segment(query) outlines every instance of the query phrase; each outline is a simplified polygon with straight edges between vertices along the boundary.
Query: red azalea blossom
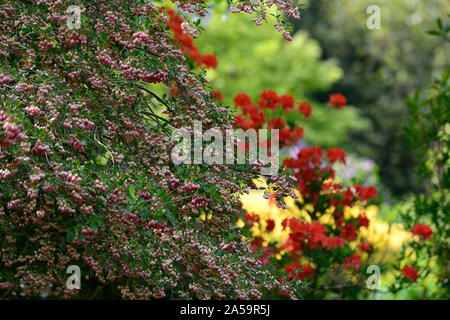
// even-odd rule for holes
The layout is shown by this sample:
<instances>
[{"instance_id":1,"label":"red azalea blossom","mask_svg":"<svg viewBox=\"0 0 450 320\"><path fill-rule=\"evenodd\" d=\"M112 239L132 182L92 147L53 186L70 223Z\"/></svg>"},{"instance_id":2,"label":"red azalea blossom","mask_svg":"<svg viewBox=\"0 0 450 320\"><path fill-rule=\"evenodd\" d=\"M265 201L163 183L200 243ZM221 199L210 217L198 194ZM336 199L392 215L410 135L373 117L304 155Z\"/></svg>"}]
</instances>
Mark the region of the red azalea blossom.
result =
<instances>
[{"instance_id":1,"label":"red azalea blossom","mask_svg":"<svg viewBox=\"0 0 450 320\"><path fill-rule=\"evenodd\" d=\"M261 127L265 122L265 115L263 111L259 112L254 112L250 113L250 118L253 123L253 124L252 128L257 129Z\"/></svg>"},{"instance_id":2,"label":"red azalea blossom","mask_svg":"<svg viewBox=\"0 0 450 320\"><path fill-rule=\"evenodd\" d=\"M368 252L370 251L372 247L370 243L367 241L363 242L362 242L358 247L361 251Z\"/></svg>"},{"instance_id":3,"label":"red azalea blossom","mask_svg":"<svg viewBox=\"0 0 450 320\"><path fill-rule=\"evenodd\" d=\"M233 122L233 127L238 128L242 128L243 130L247 130L249 126L248 125L245 119L240 115L234 115L233 118L237 121Z\"/></svg>"},{"instance_id":4,"label":"red azalea blossom","mask_svg":"<svg viewBox=\"0 0 450 320\"><path fill-rule=\"evenodd\" d=\"M330 250L330 249L339 247L342 248L344 247L344 239L340 237L335 237L333 238L328 238L325 243L325 249Z\"/></svg>"},{"instance_id":5,"label":"red azalea blossom","mask_svg":"<svg viewBox=\"0 0 450 320\"><path fill-rule=\"evenodd\" d=\"M355 240L357 237L357 232L356 227L352 224L348 224L344 226L345 227L341 230L341 234L342 238L343 238L350 241Z\"/></svg>"},{"instance_id":6,"label":"red azalea blossom","mask_svg":"<svg viewBox=\"0 0 450 320\"><path fill-rule=\"evenodd\" d=\"M268 128L271 129L281 129L286 127L286 122L281 118L272 118L268 123Z\"/></svg>"},{"instance_id":7,"label":"red azalea blossom","mask_svg":"<svg viewBox=\"0 0 450 320\"><path fill-rule=\"evenodd\" d=\"M412 227L412 232L414 235L418 235L421 239L426 239L430 240L433 233L432 229L427 225L418 223Z\"/></svg>"},{"instance_id":8,"label":"red azalea blossom","mask_svg":"<svg viewBox=\"0 0 450 320\"><path fill-rule=\"evenodd\" d=\"M266 227L266 231L270 232L274 229L275 225L275 224L274 220L270 219L267 219L269 220L266 220L267 225Z\"/></svg>"},{"instance_id":9,"label":"red azalea blossom","mask_svg":"<svg viewBox=\"0 0 450 320\"><path fill-rule=\"evenodd\" d=\"M280 132L280 145L283 146L288 145L292 145L296 143L299 139L303 138L304 134L303 128L302 127L298 127L295 129L289 129L289 131L288 136L283 137L283 140L282 137L282 129Z\"/></svg>"},{"instance_id":10,"label":"red azalea blossom","mask_svg":"<svg viewBox=\"0 0 450 320\"><path fill-rule=\"evenodd\" d=\"M346 154L342 149L338 148L331 148L327 151L326 155L331 163L333 163L337 161L339 161L345 164L345 160Z\"/></svg>"},{"instance_id":11,"label":"red azalea blossom","mask_svg":"<svg viewBox=\"0 0 450 320\"><path fill-rule=\"evenodd\" d=\"M408 279L414 282L416 282L418 277L418 270L414 267L406 265L402 268L403 274L403 276Z\"/></svg>"},{"instance_id":12,"label":"red azalea blossom","mask_svg":"<svg viewBox=\"0 0 450 320\"><path fill-rule=\"evenodd\" d=\"M235 105L238 106L244 107L251 104L251 100L250 97L246 94L244 93L240 93L235 96L234 100L233 100Z\"/></svg>"},{"instance_id":13,"label":"red azalea blossom","mask_svg":"<svg viewBox=\"0 0 450 320\"><path fill-rule=\"evenodd\" d=\"M282 250L286 250L292 253L294 253L298 252L302 249L302 245L301 243L290 238L288 238L283 245L280 246L281 251Z\"/></svg>"},{"instance_id":14,"label":"red azalea blossom","mask_svg":"<svg viewBox=\"0 0 450 320\"><path fill-rule=\"evenodd\" d=\"M323 248L327 250L338 247L343 247L344 239L339 237L329 238L325 235L327 230L325 226L319 222L311 223L307 223L301 220L293 218L284 220L282 224L284 229L288 225L291 229L291 233L282 248L291 251L297 250L297 247L301 248L303 243L311 249L319 249Z\"/></svg>"},{"instance_id":15,"label":"red azalea blossom","mask_svg":"<svg viewBox=\"0 0 450 320\"><path fill-rule=\"evenodd\" d=\"M319 147L309 147L302 149L298 154L298 160L302 163L300 167L303 167L303 162L308 168L309 164L311 164L316 167L319 166L323 156L322 149Z\"/></svg>"},{"instance_id":16,"label":"red azalea blossom","mask_svg":"<svg viewBox=\"0 0 450 320\"><path fill-rule=\"evenodd\" d=\"M310 117L312 110L312 108L310 104L306 102L301 102L299 105L299 111L303 113L305 119Z\"/></svg>"},{"instance_id":17,"label":"red azalea blossom","mask_svg":"<svg viewBox=\"0 0 450 320\"><path fill-rule=\"evenodd\" d=\"M347 268L353 267L358 272L361 265L361 259L359 255L359 254L356 253L351 256L344 259L344 263Z\"/></svg>"},{"instance_id":18,"label":"red azalea blossom","mask_svg":"<svg viewBox=\"0 0 450 320\"><path fill-rule=\"evenodd\" d=\"M211 91L211 95L212 93L218 100L223 101L223 96L220 91Z\"/></svg>"},{"instance_id":19,"label":"red azalea blossom","mask_svg":"<svg viewBox=\"0 0 450 320\"><path fill-rule=\"evenodd\" d=\"M309 263L304 265L293 262L286 266L285 270L289 275L291 279L299 280L310 279L311 279L313 275L314 269Z\"/></svg>"},{"instance_id":20,"label":"red azalea blossom","mask_svg":"<svg viewBox=\"0 0 450 320\"><path fill-rule=\"evenodd\" d=\"M289 111L294 107L295 101L293 97L292 96L288 94L285 94L279 97L279 102L283 107L284 111Z\"/></svg>"},{"instance_id":21,"label":"red azalea blossom","mask_svg":"<svg viewBox=\"0 0 450 320\"><path fill-rule=\"evenodd\" d=\"M201 62L202 60L202 64L203 64L208 68L216 68L218 64L217 59L214 55L210 54L207 54L203 56Z\"/></svg>"},{"instance_id":22,"label":"red azalea blossom","mask_svg":"<svg viewBox=\"0 0 450 320\"><path fill-rule=\"evenodd\" d=\"M370 222L368 218L364 215L360 215L358 218L360 226L367 227L369 226L369 222Z\"/></svg>"},{"instance_id":23,"label":"red azalea blossom","mask_svg":"<svg viewBox=\"0 0 450 320\"><path fill-rule=\"evenodd\" d=\"M252 240L250 244L250 247L253 252L259 251L263 242L263 239L258 237Z\"/></svg>"},{"instance_id":24,"label":"red azalea blossom","mask_svg":"<svg viewBox=\"0 0 450 320\"><path fill-rule=\"evenodd\" d=\"M253 115L258 113L258 108L255 106L251 104L247 104L243 106L241 106L241 110L242 109L244 115Z\"/></svg>"},{"instance_id":25,"label":"red azalea blossom","mask_svg":"<svg viewBox=\"0 0 450 320\"><path fill-rule=\"evenodd\" d=\"M356 191L359 196L359 198L361 201L365 201L371 199L375 200L376 201L378 197L378 193L375 187L372 186L368 187L362 187L358 185L356 185L354 186Z\"/></svg>"},{"instance_id":26,"label":"red azalea blossom","mask_svg":"<svg viewBox=\"0 0 450 320\"><path fill-rule=\"evenodd\" d=\"M342 109L347 104L347 100L346 97L341 94L337 93L335 94L330 95L328 104L338 109Z\"/></svg>"},{"instance_id":27,"label":"red azalea blossom","mask_svg":"<svg viewBox=\"0 0 450 320\"><path fill-rule=\"evenodd\" d=\"M259 216L257 214L244 212L243 215L245 219L245 222L250 226L252 226L254 222L259 222Z\"/></svg>"},{"instance_id":28,"label":"red azalea blossom","mask_svg":"<svg viewBox=\"0 0 450 320\"><path fill-rule=\"evenodd\" d=\"M168 8L167 12L169 16L168 25L170 29L173 33L173 39L175 43L180 43L180 48L183 53L192 58L195 62L197 66L204 65L208 68L217 68L217 58L213 55L209 54L202 56L197 48L193 42L192 38L189 34L185 34L181 26L184 20L172 9Z\"/></svg>"},{"instance_id":29,"label":"red azalea blossom","mask_svg":"<svg viewBox=\"0 0 450 320\"><path fill-rule=\"evenodd\" d=\"M279 99L277 93L273 90L265 90L260 94L260 98L258 102L259 107L264 109L267 108L274 110L277 106L279 101L277 100Z\"/></svg>"}]
</instances>

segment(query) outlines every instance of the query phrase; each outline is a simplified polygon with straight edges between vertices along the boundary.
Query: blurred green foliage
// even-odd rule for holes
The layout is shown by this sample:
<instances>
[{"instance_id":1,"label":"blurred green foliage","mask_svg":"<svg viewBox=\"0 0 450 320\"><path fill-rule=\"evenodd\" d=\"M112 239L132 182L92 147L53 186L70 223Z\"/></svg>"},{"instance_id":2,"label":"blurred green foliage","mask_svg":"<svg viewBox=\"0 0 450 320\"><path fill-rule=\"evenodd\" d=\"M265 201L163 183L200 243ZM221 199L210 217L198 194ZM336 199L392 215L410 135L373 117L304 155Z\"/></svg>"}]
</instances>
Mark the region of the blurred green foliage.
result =
<instances>
[{"instance_id":1,"label":"blurred green foliage","mask_svg":"<svg viewBox=\"0 0 450 320\"><path fill-rule=\"evenodd\" d=\"M372 159L379 165L382 182L396 195L423 190L413 170L418 163L416 151L408 146L404 138L400 137L401 125L408 118L408 112L404 102L406 97L416 89L425 87L430 81L430 76L440 74L448 67L450 52L448 43L428 36L426 32L434 27L436 18L449 12L449 0L420 1L416 0L338 0L334 1L322 0L308 1L300 21L295 23L296 29L302 32L307 31L312 38L317 40L323 49L322 60L337 59L344 72L342 78L332 86L331 91L341 92L348 97L350 103L360 109L364 117L369 118L372 124L367 130L351 136L353 150L359 154ZM369 30L366 24L367 18L371 15L366 12L369 5L376 5L380 6L381 29ZM329 92L318 91L314 96L320 100L324 99Z\"/></svg>"},{"instance_id":2,"label":"blurred green foliage","mask_svg":"<svg viewBox=\"0 0 450 320\"><path fill-rule=\"evenodd\" d=\"M409 143L417 152L419 160L418 172L424 191L408 198L395 207L391 208L391 213L410 230L419 223L429 225L433 233L431 239L419 239L415 237L402 248L397 264L392 267L398 272L390 271L387 275L386 287L387 291L378 296L385 299L450 299L450 285L449 281L450 267L449 261L450 235L449 215L450 211L450 177L449 173L450 163L450 68L441 75L433 77L431 84L425 90L417 91L407 99L406 106L409 113L409 117L403 126L403 133ZM437 18L436 28L426 32L431 35L439 36L440 40L449 41L450 23ZM417 283L406 280L401 274L400 270L406 264L414 267L418 270L419 278Z\"/></svg>"},{"instance_id":3,"label":"blurred green foliage","mask_svg":"<svg viewBox=\"0 0 450 320\"><path fill-rule=\"evenodd\" d=\"M349 133L357 131L367 130L370 123L362 118L356 108L348 106L343 111L337 111L325 104L328 100L328 96L318 101L310 98L312 92L328 90L332 84L342 77L343 73L335 59L320 60L322 53L319 44L304 32L296 32L292 42L285 41L273 26L272 19L261 26L256 26L251 20L252 16L229 13L226 3L215 4L210 17L203 23L207 26L200 36L195 42L202 52L210 52L217 56L219 67L215 70L208 70L207 75L213 89L221 91L227 104L232 105L234 96L241 92L245 92L256 102L261 91L270 89L276 90L279 95L287 93L293 95L297 102L306 100L312 104L313 110L311 118L302 122L303 116L298 112L287 115L294 122L300 122L305 131L305 139L307 143L320 145L325 148L336 146L346 149L350 149L349 140Z\"/></svg>"}]
</instances>

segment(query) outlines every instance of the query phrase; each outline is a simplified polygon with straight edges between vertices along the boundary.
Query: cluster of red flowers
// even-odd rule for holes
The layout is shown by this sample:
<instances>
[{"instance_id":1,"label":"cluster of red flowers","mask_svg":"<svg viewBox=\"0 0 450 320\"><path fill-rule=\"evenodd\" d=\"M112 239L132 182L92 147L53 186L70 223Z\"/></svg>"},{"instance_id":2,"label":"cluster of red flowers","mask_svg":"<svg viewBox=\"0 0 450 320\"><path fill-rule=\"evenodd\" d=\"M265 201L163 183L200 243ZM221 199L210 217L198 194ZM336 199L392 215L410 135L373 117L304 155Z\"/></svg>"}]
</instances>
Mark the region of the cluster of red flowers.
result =
<instances>
[{"instance_id":1,"label":"cluster of red flowers","mask_svg":"<svg viewBox=\"0 0 450 320\"><path fill-rule=\"evenodd\" d=\"M280 96L273 90L264 90L260 95L259 99L254 105L252 102L250 97L244 93L239 93L234 99L235 106L241 109L242 114L233 116L235 120L234 126L246 130L251 128L254 129L261 129L266 122L269 129L279 129L279 139L281 147L294 145L299 139L303 138L304 133L303 128L298 126L293 128L288 125L284 119L277 117L271 119L267 121L265 110L268 109L274 111L279 107L285 112L294 112L295 100L290 94L285 94ZM301 102L299 105L298 111L303 113L305 118L308 118L311 114L311 106L306 102Z\"/></svg>"},{"instance_id":2,"label":"cluster of red flowers","mask_svg":"<svg viewBox=\"0 0 450 320\"><path fill-rule=\"evenodd\" d=\"M299 280L310 279L313 277L314 269L311 264L307 263L308 264L301 264L293 262L293 263L288 264L285 268L286 273L287 273L292 280Z\"/></svg>"},{"instance_id":3,"label":"cluster of red flowers","mask_svg":"<svg viewBox=\"0 0 450 320\"><path fill-rule=\"evenodd\" d=\"M329 160L330 163L339 162L341 162L345 164L345 160L346 154L344 151L339 148L331 148L327 151L326 155Z\"/></svg>"},{"instance_id":4,"label":"cluster of red flowers","mask_svg":"<svg viewBox=\"0 0 450 320\"><path fill-rule=\"evenodd\" d=\"M285 219L282 224L283 228L290 227L290 233L289 237L285 243L281 248L294 253L302 249L303 246L308 246L311 250L322 249L331 250L332 248L343 247L344 239L340 237L327 237L327 228L321 222L307 223L298 219L290 218L292 219Z\"/></svg>"},{"instance_id":5,"label":"cluster of red flowers","mask_svg":"<svg viewBox=\"0 0 450 320\"><path fill-rule=\"evenodd\" d=\"M312 110L312 109L311 105L307 102L302 102L299 104L299 108L298 108L301 113L303 113L305 119L310 117Z\"/></svg>"},{"instance_id":6,"label":"cluster of red flowers","mask_svg":"<svg viewBox=\"0 0 450 320\"><path fill-rule=\"evenodd\" d=\"M253 213L249 213L245 212L243 213L244 217L244 218L248 226L251 227L255 222L259 222L259 216Z\"/></svg>"},{"instance_id":7,"label":"cluster of red flowers","mask_svg":"<svg viewBox=\"0 0 450 320\"><path fill-rule=\"evenodd\" d=\"M358 272L360 268L361 264L361 259L358 253L355 253L351 256L347 257L344 259L344 263L347 268L353 268Z\"/></svg>"},{"instance_id":8,"label":"cluster of red flowers","mask_svg":"<svg viewBox=\"0 0 450 320\"><path fill-rule=\"evenodd\" d=\"M312 267L324 262L316 261L317 254L312 253L324 249L324 255L330 258L330 262L341 264L351 271L359 272L362 262L360 252L372 253L372 244L362 239L356 249L352 249L348 242L357 240L360 228L369 226L369 219L363 213L356 218L344 218L344 207L352 207L358 202L365 202L371 199L377 201L378 193L374 187L355 185L344 188L342 184L333 182L336 175L332 165L336 162L346 163L346 152L339 148L331 148L324 152L320 147L314 146L301 148L294 157L285 159L283 163L287 169L292 169L303 201L298 206L312 205L313 209L309 210L312 221L308 222L301 219L291 218L283 220L282 225L283 230L289 229L288 237L278 250L288 251L290 263L283 268L291 280L313 279L315 275L319 276L319 270ZM279 96L272 89L261 92L259 100L254 104L246 93L239 93L234 100L234 105L242 110L242 114L234 116L236 121L233 125L245 129L252 128L257 129L267 125L267 129L280 129L280 146L294 145L299 138L303 136L303 129L299 127L290 127L286 120L281 117L266 118L271 113L265 113L265 110L291 112L296 111L301 112L304 119L310 117L312 108L308 102L299 102L297 110L294 109L295 99L287 94ZM342 94L332 94L330 98L328 104L338 109L342 109L348 101ZM317 221L326 212L332 212L333 221L326 224ZM259 222L255 215L244 214L248 224ZM273 220L268 220L265 231L270 232L276 227ZM262 238L257 238L251 243L254 249L262 246ZM267 254L274 251L272 247L268 246L263 249L265 253L264 257L267 261ZM300 259L311 263L298 263Z\"/></svg>"},{"instance_id":9,"label":"cluster of red flowers","mask_svg":"<svg viewBox=\"0 0 450 320\"><path fill-rule=\"evenodd\" d=\"M405 265L402 269L404 277L414 282L416 282L418 277L418 271L415 267L407 265Z\"/></svg>"},{"instance_id":10,"label":"cluster of red flowers","mask_svg":"<svg viewBox=\"0 0 450 320\"><path fill-rule=\"evenodd\" d=\"M432 237L433 232L429 225L418 223L416 223L412 228L411 230L413 234L413 235L417 235L420 239L424 240L431 240L431 235ZM413 282L417 282L418 276L419 278L418 271L415 267L409 265L405 265L402 269L403 275L405 278Z\"/></svg>"},{"instance_id":11,"label":"cluster of red flowers","mask_svg":"<svg viewBox=\"0 0 450 320\"><path fill-rule=\"evenodd\" d=\"M421 239L425 239L430 240L433 233L432 229L427 225L418 223L412 227L412 232L414 235L418 235Z\"/></svg>"},{"instance_id":12,"label":"cluster of red flowers","mask_svg":"<svg viewBox=\"0 0 450 320\"><path fill-rule=\"evenodd\" d=\"M340 109L344 108L347 103L347 100L345 96L341 94L337 93L335 94L330 95L328 104L336 108L336 109Z\"/></svg>"},{"instance_id":13,"label":"cluster of red flowers","mask_svg":"<svg viewBox=\"0 0 450 320\"><path fill-rule=\"evenodd\" d=\"M167 11L169 17L168 24L174 35L174 42L176 43L180 42L180 46L183 53L193 59L198 66L204 65L207 68L216 68L218 64L217 58L213 54L208 54L202 55L194 44L193 39L188 33L184 32L182 25L184 22L182 18L172 9L168 8Z\"/></svg>"}]
</instances>

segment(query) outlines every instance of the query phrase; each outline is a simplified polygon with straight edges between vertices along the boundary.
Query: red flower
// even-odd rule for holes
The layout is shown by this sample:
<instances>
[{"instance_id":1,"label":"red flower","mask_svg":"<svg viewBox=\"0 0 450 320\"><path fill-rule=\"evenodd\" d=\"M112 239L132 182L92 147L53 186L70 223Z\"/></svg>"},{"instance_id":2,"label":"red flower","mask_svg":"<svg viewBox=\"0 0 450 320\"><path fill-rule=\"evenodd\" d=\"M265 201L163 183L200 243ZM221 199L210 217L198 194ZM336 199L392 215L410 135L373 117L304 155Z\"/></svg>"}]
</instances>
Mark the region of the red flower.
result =
<instances>
[{"instance_id":1,"label":"red flower","mask_svg":"<svg viewBox=\"0 0 450 320\"><path fill-rule=\"evenodd\" d=\"M414 282L416 282L418 277L418 270L415 268L411 266L406 265L402 268L403 274L403 276L408 279Z\"/></svg>"},{"instance_id":2,"label":"red flower","mask_svg":"<svg viewBox=\"0 0 450 320\"><path fill-rule=\"evenodd\" d=\"M211 91L211 95L212 93L218 100L223 101L223 96L220 91Z\"/></svg>"},{"instance_id":3,"label":"red flower","mask_svg":"<svg viewBox=\"0 0 450 320\"><path fill-rule=\"evenodd\" d=\"M259 107L264 109L267 108L273 110L277 107L278 103L278 97L276 92L272 90L265 90L260 94L260 98L258 102Z\"/></svg>"},{"instance_id":4,"label":"red flower","mask_svg":"<svg viewBox=\"0 0 450 320\"><path fill-rule=\"evenodd\" d=\"M338 94L334 94L330 95L328 104L337 108L338 109L342 109L347 104L347 100L346 97L341 94L337 93Z\"/></svg>"},{"instance_id":5,"label":"red flower","mask_svg":"<svg viewBox=\"0 0 450 320\"><path fill-rule=\"evenodd\" d=\"M243 93L238 93L240 94L237 94L233 101L236 106L239 106L244 107L251 104L251 100L249 96L247 94Z\"/></svg>"},{"instance_id":6,"label":"red flower","mask_svg":"<svg viewBox=\"0 0 450 320\"><path fill-rule=\"evenodd\" d=\"M289 237L285 242L284 244L280 246L281 251L282 250L286 250L292 253L294 253L299 252L302 248L302 247L301 243Z\"/></svg>"},{"instance_id":7,"label":"red flower","mask_svg":"<svg viewBox=\"0 0 450 320\"><path fill-rule=\"evenodd\" d=\"M301 102L299 105L299 111L303 113L304 117L305 118L309 118L311 114L312 110L312 108L310 104L306 102Z\"/></svg>"},{"instance_id":8,"label":"red flower","mask_svg":"<svg viewBox=\"0 0 450 320\"><path fill-rule=\"evenodd\" d=\"M267 227L266 225L266 230L267 232L271 232L274 228L275 227L275 223L274 220L270 219L268 219L267 221L266 219Z\"/></svg>"},{"instance_id":9,"label":"red flower","mask_svg":"<svg viewBox=\"0 0 450 320\"><path fill-rule=\"evenodd\" d=\"M290 141L291 137L291 130L288 128L284 128L279 131L279 135L280 145L284 145L289 144L288 141Z\"/></svg>"},{"instance_id":10,"label":"red flower","mask_svg":"<svg viewBox=\"0 0 450 320\"><path fill-rule=\"evenodd\" d=\"M258 237L254 239L253 239L250 244L250 249L254 252L259 251L261 247L263 242L263 239Z\"/></svg>"},{"instance_id":11,"label":"red flower","mask_svg":"<svg viewBox=\"0 0 450 320\"><path fill-rule=\"evenodd\" d=\"M200 53L196 47L193 47L193 48L189 50L189 56L198 64L196 65L201 65L202 63L202 57ZM190 39L189 37L188 39Z\"/></svg>"},{"instance_id":12,"label":"red flower","mask_svg":"<svg viewBox=\"0 0 450 320\"><path fill-rule=\"evenodd\" d=\"M243 214L245 221L248 224L246 225L252 226L254 222L259 222L259 216L253 213L244 212Z\"/></svg>"},{"instance_id":13,"label":"red flower","mask_svg":"<svg viewBox=\"0 0 450 320\"><path fill-rule=\"evenodd\" d=\"M279 102L283 107L284 111L289 111L294 107L295 101L293 97L292 96L288 94L285 94L279 97Z\"/></svg>"},{"instance_id":14,"label":"red flower","mask_svg":"<svg viewBox=\"0 0 450 320\"><path fill-rule=\"evenodd\" d=\"M241 107L242 110L244 115L249 115L256 114L258 111L257 107L251 104L247 104L247 105Z\"/></svg>"},{"instance_id":15,"label":"red flower","mask_svg":"<svg viewBox=\"0 0 450 320\"><path fill-rule=\"evenodd\" d=\"M264 111L260 111L262 112L251 112L250 115L251 120L254 122L254 126L255 128L259 127L263 124L265 123L265 115Z\"/></svg>"},{"instance_id":16,"label":"red flower","mask_svg":"<svg viewBox=\"0 0 450 320\"><path fill-rule=\"evenodd\" d=\"M368 218L364 215L360 215L358 218L360 226L360 227L365 226L363 227L367 227L369 226L369 222L370 222Z\"/></svg>"},{"instance_id":17,"label":"red flower","mask_svg":"<svg viewBox=\"0 0 450 320\"><path fill-rule=\"evenodd\" d=\"M299 139L303 138L304 134L304 131L302 127L297 127L296 129L291 131L290 140L288 144L291 145L291 144L295 144Z\"/></svg>"},{"instance_id":18,"label":"red flower","mask_svg":"<svg viewBox=\"0 0 450 320\"><path fill-rule=\"evenodd\" d=\"M311 279L313 275L314 271L314 268L308 263L309 264L305 264L301 267L303 267L302 271L299 274L299 276L301 280L306 279Z\"/></svg>"},{"instance_id":19,"label":"red flower","mask_svg":"<svg viewBox=\"0 0 450 320\"><path fill-rule=\"evenodd\" d=\"M291 279L300 280L307 279L311 279L313 275L314 269L310 264L304 264L304 265L293 262L286 266L285 270L289 275Z\"/></svg>"},{"instance_id":20,"label":"red flower","mask_svg":"<svg viewBox=\"0 0 450 320\"><path fill-rule=\"evenodd\" d=\"M302 265L294 262L289 264L285 267L285 270L292 279L298 279L299 269L302 268Z\"/></svg>"},{"instance_id":21,"label":"red flower","mask_svg":"<svg viewBox=\"0 0 450 320\"><path fill-rule=\"evenodd\" d=\"M345 164L345 160L346 154L342 149L338 148L331 148L327 151L326 155L331 163L333 163L337 161L339 161Z\"/></svg>"},{"instance_id":22,"label":"red flower","mask_svg":"<svg viewBox=\"0 0 450 320\"><path fill-rule=\"evenodd\" d=\"M299 160L298 164L302 167L304 166L305 168L309 167L310 162L313 166L319 167L323 155L322 150L320 147L306 147L308 148L301 149L299 153L298 154L298 160Z\"/></svg>"},{"instance_id":23,"label":"red flower","mask_svg":"<svg viewBox=\"0 0 450 320\"><path fill-rule=\"evenodd\" d=\"M359 255L359 254L356 253L351 256L344 259L344 263L347 268L353 267L358 272L361 265L361 259Z\"/></svg>"},{"instance_id":24,"label":"red flower","mask_svg":"<svg viewBox=\"0 0 450 320\"><path fill-rule=\"evenodd\" d=\"M208 68L216 68L218 64L217 59L214 55L210 54L207 54L203 56L201 60L202 64L203 64Z\"/></svg>"},{"instance_id":25,"label":"red flower","mask_svg":"<svg viewBox=\"0 0 450 320\"><path fill-rule=\"evenodd\" d=\"M336 237L332 238L328 238L325 243L325 248L328 250L339 247L343 248L344 244L344 239L340 237Z\"/></svg>"},{"instance_id":26,"label":"red flower","mask_svg":"<svg viewBox=\"0 0 450 320\"><path fill-rule=\"evenodd\" d=\"M281 129L285 127L286 127L286 122L281 118L272 118L268 123L268 128L271 129Z\"/></svg>"},{"instance_id":27,"label":"red flower","mask_svg":"<svg viewBox=\"0 0 450 320\"><path fill-rule=\"evenodd\" d=\"M341 232L341 236L345 239L351 241L351 240L355 240L357 237L357 232L356 227L352 224L348 224L344 226Z\"/></svg>"},{"instance_id":28,"label":"red flower","mask_svg":"<svg viewBox=\"0 0 450 320\"><path fill-rule=\"evenodd\" d=\"M283 232L289 224L289 219L284 219L281 224L282 226Z\"/></svg>"},{"instance_id":29,"label":"red flower","mask_svg":"<svg viewBox=\"0 0 450 320\"><path fill-rule=\"evenodd\" d=\"M431 236L433 233L432 229L427 225L418 223L412 227L412 232L414 235L418 235L421 239L431 239Z\"/></svg>"},{"instance_id":30,"label":"red flower","mask_svg":"<svg viewBox=\"0 0 450 320\"><path fill-rule=\"evenodd\" d=\"M375 200L376 202L378 195L378 193L375 187L372 186L368 187L362 187L358 185L356 185L354 186L356 191L359 196L359 200L364 201L371 199Z\"/></svg>"},{"instance_id":31,"label":"red flower","mask_svg":"<svg viewBox=\"0 0 450 320\"><path fill-rule=\"evenodd\" d=\"M245 119L240 115L234 115L233 118L237 121L233 122L233 127L238 128L243 128L241 129L246 130L248 129L248 125Z\"/></svg>"},{"instance_id":32,"label":"red flower","mask_svg":"<svg viewBox=\"0 0 450 320\"><path fill-rule=\"evenodd\" d=\"M358 247L361 251L368 252L370 251L372 247L370 243L367 241L364 242L358 245Z\"/></svg>"}]
</instances>

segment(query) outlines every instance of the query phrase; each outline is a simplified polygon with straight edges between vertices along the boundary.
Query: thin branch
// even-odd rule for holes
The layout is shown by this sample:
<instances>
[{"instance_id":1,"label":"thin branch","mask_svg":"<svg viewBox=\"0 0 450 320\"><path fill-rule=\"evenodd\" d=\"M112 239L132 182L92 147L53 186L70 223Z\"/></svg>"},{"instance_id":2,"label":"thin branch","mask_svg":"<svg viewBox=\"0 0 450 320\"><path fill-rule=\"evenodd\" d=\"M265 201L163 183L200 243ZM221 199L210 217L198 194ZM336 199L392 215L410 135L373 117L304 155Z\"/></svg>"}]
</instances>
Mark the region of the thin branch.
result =
<instances>
[{"instance_id":1,"label":"thin branch","mask_svg":"<svg viewBox=\"0 0 450 320\"><path fill-rule=\"evenodd\" d=\"M157 100L166 107L169 111L173 112L173 110L167 103L154 93L148 89L144 87L138 86L138 88L150 94Z\"/></svg>"}]
</instances>

